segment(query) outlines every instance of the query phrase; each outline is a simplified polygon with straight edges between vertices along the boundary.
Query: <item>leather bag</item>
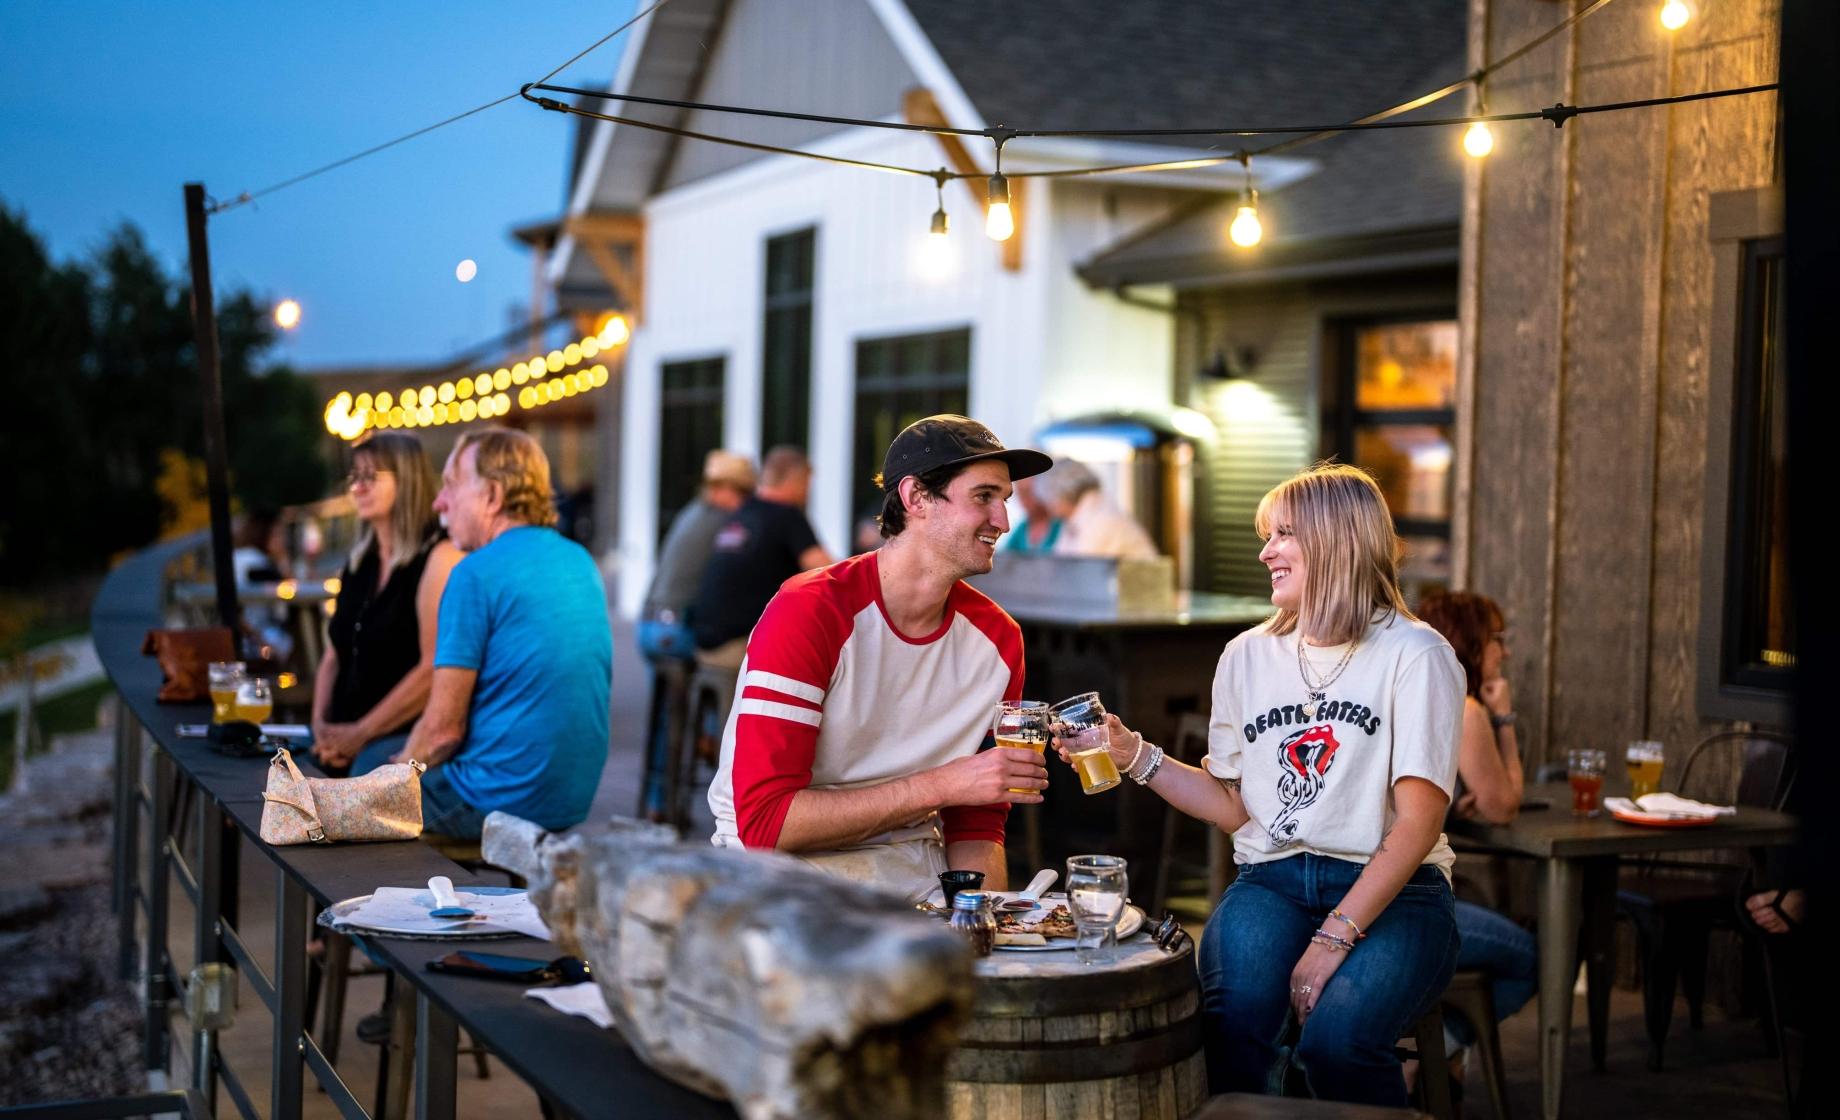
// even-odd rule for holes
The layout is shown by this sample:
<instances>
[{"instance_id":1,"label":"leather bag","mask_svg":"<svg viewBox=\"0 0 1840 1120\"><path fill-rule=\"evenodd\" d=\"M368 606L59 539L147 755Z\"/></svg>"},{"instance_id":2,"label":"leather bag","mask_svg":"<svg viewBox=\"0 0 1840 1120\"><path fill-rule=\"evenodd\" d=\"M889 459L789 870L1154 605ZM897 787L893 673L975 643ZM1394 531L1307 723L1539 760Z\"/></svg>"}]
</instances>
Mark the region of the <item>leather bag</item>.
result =
<instances>
[{"instance_id":1,"label":"leather bag","mask_svg":"<svg viewBox=\"0 0 1840 1120\"><path fill-rule=\"evenodd\" d=\"M157 656L164 680L156 699L163 704L208 701L208 666L214 662L228 662L236 659L232 633L227 627L149 630L144 640L142 653Z\"/></svg>"},{"instance_id":2,"label":"leather bag","mask_svg":"<svg viewBox=\"0 0 1840 1120\"><path fill-rule=\"evenodd\" d=\"M344 841L414 840L422 831L420 777L427 767L419 762L386 764L360 777L336 779L303 777L287 749L276 749L268 774L259 837L266 843L277 846Z\"/></svg>"}]
</instances>

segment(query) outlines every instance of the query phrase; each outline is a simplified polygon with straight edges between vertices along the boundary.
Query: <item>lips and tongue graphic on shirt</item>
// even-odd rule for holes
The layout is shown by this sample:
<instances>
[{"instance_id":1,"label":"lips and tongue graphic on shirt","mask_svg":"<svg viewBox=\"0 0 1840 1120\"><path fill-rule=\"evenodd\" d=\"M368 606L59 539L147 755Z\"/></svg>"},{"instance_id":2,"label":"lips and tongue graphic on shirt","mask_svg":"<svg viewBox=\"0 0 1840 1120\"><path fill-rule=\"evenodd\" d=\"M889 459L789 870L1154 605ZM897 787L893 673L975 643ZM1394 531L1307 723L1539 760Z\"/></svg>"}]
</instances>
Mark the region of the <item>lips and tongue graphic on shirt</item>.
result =
<instances>
[{"instance_id":1,"label":"lips and tongue graphic on shirt","mask_svg":"<svg viewBox=\"0 0 1840 1120\"><path fill-rule=\"evenodd\" d=\"M1273 845L1284 845L1293 841L1299 826L1298 815L1320 797L1333 757L1340 746L1331 724L1319 724L1305 728L1286 737L1278 745L1280 772L1277 791L1284 808L1267 829Z\"/></svg>"}]
</instances>

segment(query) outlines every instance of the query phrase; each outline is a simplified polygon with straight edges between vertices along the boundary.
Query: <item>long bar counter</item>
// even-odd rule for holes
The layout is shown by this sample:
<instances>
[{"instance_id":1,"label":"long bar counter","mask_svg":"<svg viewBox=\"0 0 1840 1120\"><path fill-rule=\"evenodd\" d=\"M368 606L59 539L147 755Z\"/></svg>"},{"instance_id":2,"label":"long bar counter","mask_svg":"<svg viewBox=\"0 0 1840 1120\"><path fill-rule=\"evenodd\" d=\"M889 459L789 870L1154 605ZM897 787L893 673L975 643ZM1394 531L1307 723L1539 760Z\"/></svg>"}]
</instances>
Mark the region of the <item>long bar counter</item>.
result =
<instances>
[{"instance_id":1,"label":"long bar counter","mask_svg":"<svg viewBox=\"0 0 1840 1120\"><path fill-rule=\"evenodd\" d=\"M101 588L92 612L92 633L101 661L119 695L114 812L115 905L121 922L121 974L142 981L146 1012L146 1067L157 1083L173 1070L172 1015L184 1002L167 941L171 885L176 884L195 906L194 962L226 962L239 971L273 1018L271 1074L265 1106L216 1055L213 1031L189 1031L193 1086L216 1115L219 1084L241 1116L294 1120L300 1116L308 1071L349 1119L370 1114L338 1074L305 1020L309 928L320 908L389 885L417 885L440 873L463 885L483 880L419 841L272 847L259 839L266 758L227 758L200 740L179 738L179 724L209 722L210 705L157 703L161 675L156 661L139 653L145 632L162 626L166 565L199 543L193 538L151 548L120 565ZM555 957L555 947L534 939L431 942L377 937L366 942L397 977L397 991L414 997L416 1022L414 1115L443 1120L455 1115L457 1037L461 1026L534 1089L550 1109L579 1116L603 1115L616 1105L621 1115L691 1120L735 1115L729 1105L678 1086L647 1068L617 1034L525 998L521 985L428 972L427 962L456 948L475 947L521 956ZM276 878L274 971L265 974L237 927L239 863L245 850L272 865Z\"/></svg>"}]
</instances>

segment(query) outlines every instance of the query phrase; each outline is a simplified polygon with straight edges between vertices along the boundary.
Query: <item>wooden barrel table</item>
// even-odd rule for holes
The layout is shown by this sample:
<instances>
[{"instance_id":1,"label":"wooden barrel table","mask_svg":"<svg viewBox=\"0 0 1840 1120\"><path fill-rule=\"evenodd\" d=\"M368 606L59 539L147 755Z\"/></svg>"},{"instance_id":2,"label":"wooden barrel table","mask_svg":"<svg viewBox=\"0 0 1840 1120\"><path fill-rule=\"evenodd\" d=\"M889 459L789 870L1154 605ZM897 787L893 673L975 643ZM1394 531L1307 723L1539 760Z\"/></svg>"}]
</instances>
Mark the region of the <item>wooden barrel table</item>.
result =
<instances>
[{"instance_id":1,"label":"wooden barrel table","mask_svg":"<svg viewBox=\"0 0 1840 1120\"><path fill-rule=\"evenodd\" d=\"M1041 953L998 952L978 963L974 1019L965 1029L947 1068L949 1115L954 1120L1067 1120L1077 1117L1183 1118L1199 1107L1207 1094L1200 1020L1200 994L1192 946L1168 954L1143 935L1118 946L1110 962L1082 966L1070 950Z\"/></svg>"}]
</instances>

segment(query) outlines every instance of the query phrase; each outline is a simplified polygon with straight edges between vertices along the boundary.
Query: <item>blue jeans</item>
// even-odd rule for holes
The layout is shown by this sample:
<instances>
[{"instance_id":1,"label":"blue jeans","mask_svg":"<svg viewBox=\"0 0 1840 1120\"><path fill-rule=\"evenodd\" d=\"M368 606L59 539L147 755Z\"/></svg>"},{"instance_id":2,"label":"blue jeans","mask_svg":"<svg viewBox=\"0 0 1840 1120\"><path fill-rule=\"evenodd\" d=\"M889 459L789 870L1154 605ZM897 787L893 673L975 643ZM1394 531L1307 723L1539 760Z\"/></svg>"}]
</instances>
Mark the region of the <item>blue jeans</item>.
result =
<instances>
[{"instance_id":1,"label":"blue jeans","mask_svg":"<svg viewBox=\"0 0 1840 1120\"><path fill-rule=\"evenodd\" d=\"M429 768L421 778L422 815L424 831L460 838L476 839L480 837L486 813L463 801L447 777L445 768L438 765ZM349 776L360 777L384 764L405 745L408 737L407 733L380 738L366 745L353 762Z\"/></svg>"},{"instance_id":2,"label":"blue jeans","mask_svg":"<svg viewBox=\"0 0 1840 1120\"><path fill-rule=\"evenodd\" d=\"M1434 866L1422 866L1366 930L1367 936L1334 973L1292 1046L1286 1045L1292 1023L1289 989L1291 972L1317 929L1365 869L1362 864L1305 853L1268 862L1243 865L1203 932L1198 964L1203 992L1203 1022L1211 1092L1282 1093L1286 1070L1293 1061L1302 1071L1313 1095L1322 1099L1404 1108L1407 1096L1395 1045L1440 996L1453 971L1459 948L1452 893L1444 875Z\"/></svg>"},{"instance_id":3,"label":"blue jeans","mask_svg":"<svg viewBox=\"0 0 1840 1120\"><path fill-rule=\"evenodd\" d=\"M1476 969L1485 972L1491 980L1491 994L1497 1020L1503 1020L1527 1004L1538 989L1538 963L1534 936L1502 914L1470 902L1460 900L1455 903L1455 921L1462 940L1455 967L1465 970ZM1460 1045L1472 1045L1476 1040L1475 1028L1459 1015L1450 1015L1445 1019L1447 1032Z\"/></svg>"},{"instance_id":4,"label":"blue jeans","mask_svg":"<svg viewBox=\"0 0 1840 1120\"><path fill-rule=\"evenodd\" d=\"M661 704L663 698L654 672L652 696L650 756L646 770L646 782L643 801L645 812L665 812L666 771L671 762L670 721ZM696 648L693 635L681 620L642 619L637 625L637 639L642 654L654 666L667 658L692 662Z\"/></svg>"}]
</instances>

